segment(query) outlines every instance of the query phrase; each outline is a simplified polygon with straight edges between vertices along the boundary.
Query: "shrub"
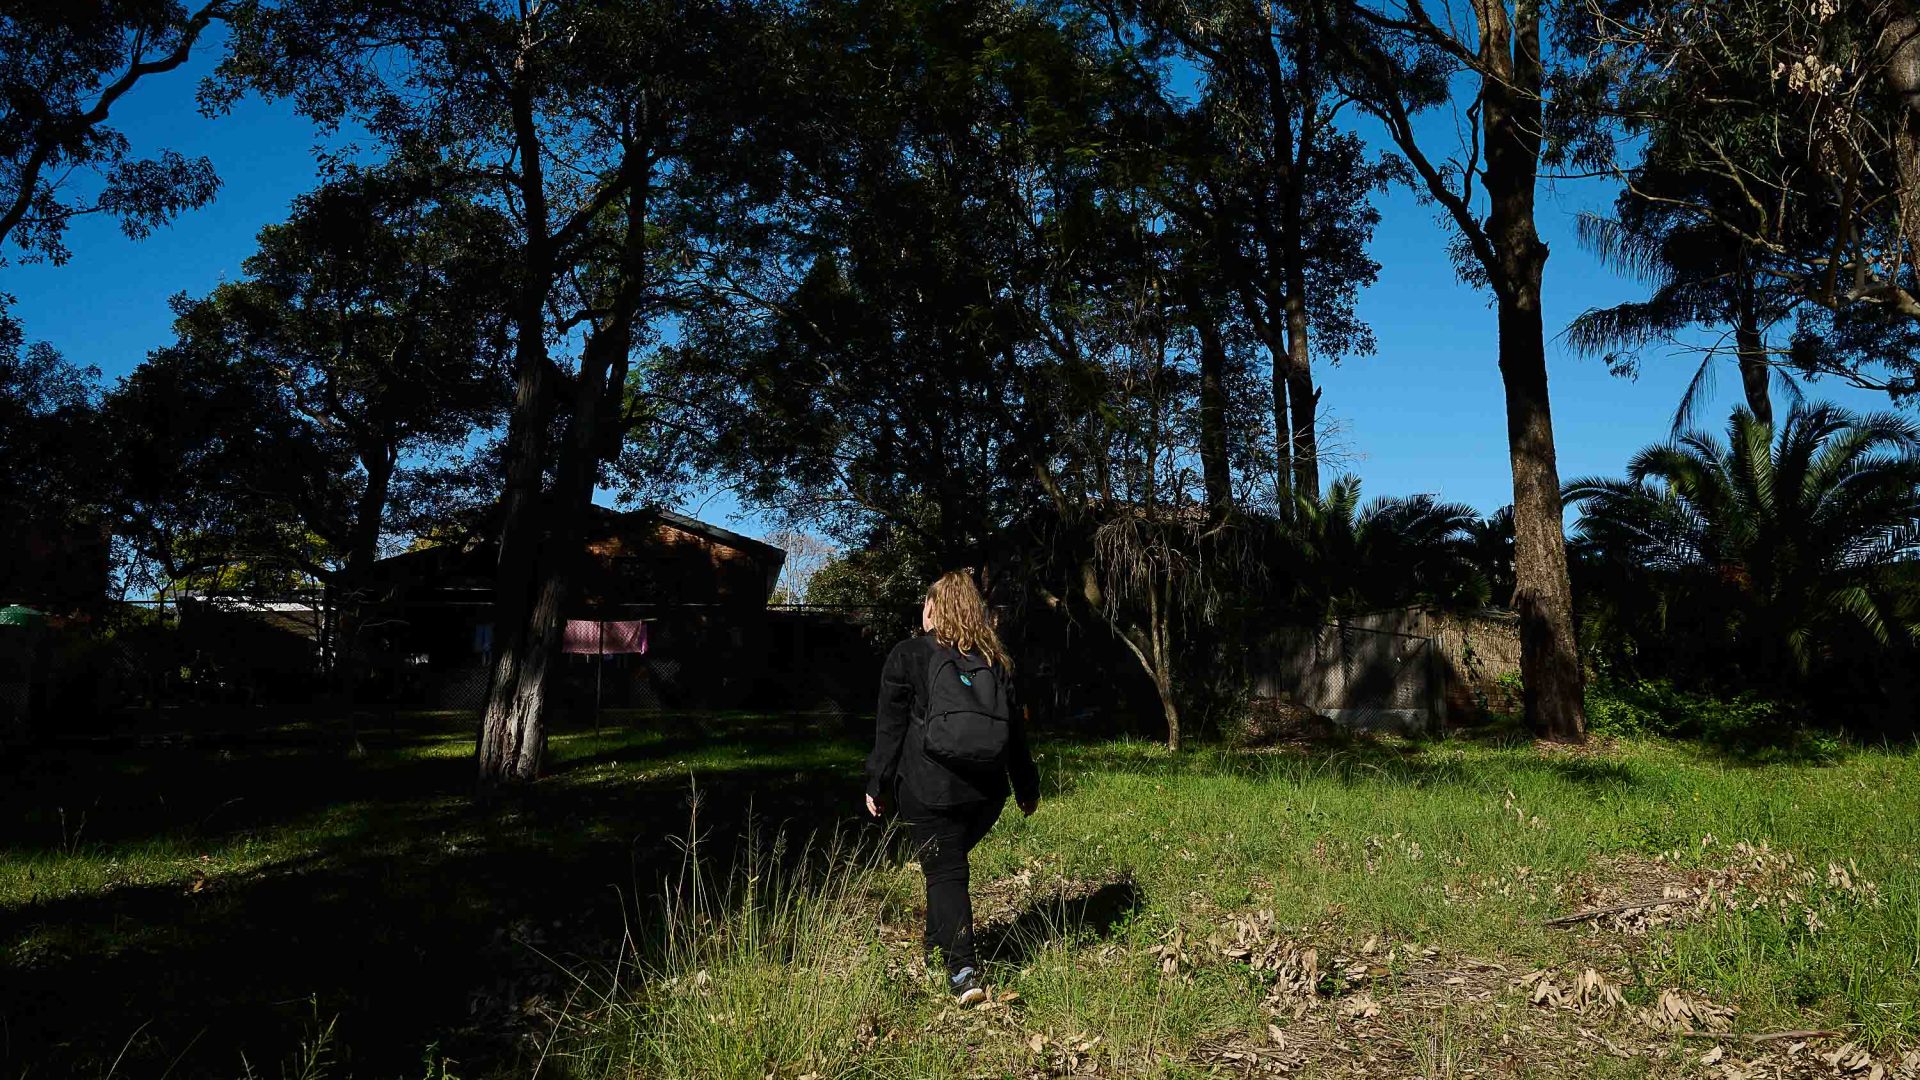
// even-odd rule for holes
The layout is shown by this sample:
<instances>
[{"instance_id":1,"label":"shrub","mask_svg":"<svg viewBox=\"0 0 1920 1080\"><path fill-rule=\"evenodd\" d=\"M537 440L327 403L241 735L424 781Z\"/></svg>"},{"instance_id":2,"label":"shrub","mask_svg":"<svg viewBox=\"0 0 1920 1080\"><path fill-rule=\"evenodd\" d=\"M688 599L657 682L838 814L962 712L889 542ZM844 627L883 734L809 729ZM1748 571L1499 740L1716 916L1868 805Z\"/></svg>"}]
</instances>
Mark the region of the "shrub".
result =
<instances>
[{"instance_id":1,"label":"shrub","mask_svg":"<svg viewBox=\"0 0 1920 1080\"><path fill-rule=\"evenodd\" d=\"M1839 746L1832 737L1807 725L1804 710L1790 703L1744 691L1729 698L1681 689L1668 679L1621 680L1603 676L1588 681L1585 698L1589 732L1617 736L1656 736L1697 740L1727 750L1754 757L1830 758Z\"/></svg>"}]
</instances>

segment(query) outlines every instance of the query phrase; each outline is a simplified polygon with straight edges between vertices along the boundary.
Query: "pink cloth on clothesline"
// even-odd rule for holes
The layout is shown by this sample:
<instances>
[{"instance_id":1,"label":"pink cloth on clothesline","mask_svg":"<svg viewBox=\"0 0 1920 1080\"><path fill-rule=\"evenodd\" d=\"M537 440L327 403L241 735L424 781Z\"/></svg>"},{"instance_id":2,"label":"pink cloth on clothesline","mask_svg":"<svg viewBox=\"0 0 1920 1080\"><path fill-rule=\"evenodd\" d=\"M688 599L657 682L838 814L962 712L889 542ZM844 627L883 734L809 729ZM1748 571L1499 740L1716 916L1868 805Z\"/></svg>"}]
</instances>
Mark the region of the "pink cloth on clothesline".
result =
<instances>
[{"instance_id":1,"label":"pink cloth on clothesline","mask_svg":"<svg viewBox=\"0 0 1920 1080\"><path fill-rule=\"evenodd\" d=\"M644 622L637 620L610 621L568 620L563 637L562 652L573 654L644 654L647 650L647 632Z\"/></svg>"}]
</instances>

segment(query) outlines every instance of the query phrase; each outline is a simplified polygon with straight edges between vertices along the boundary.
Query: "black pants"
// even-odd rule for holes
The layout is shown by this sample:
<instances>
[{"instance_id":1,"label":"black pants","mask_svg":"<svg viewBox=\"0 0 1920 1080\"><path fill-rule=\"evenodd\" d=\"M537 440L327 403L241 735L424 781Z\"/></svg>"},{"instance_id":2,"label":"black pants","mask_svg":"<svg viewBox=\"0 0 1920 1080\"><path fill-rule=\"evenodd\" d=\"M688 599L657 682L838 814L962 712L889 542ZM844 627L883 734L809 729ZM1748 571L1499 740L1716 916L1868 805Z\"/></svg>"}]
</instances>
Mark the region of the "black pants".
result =
<instances>
[{"instance_id":1,"label":"black pants","mask_svg":"<svg viewBox=\"0 0 1920 1080\"><path fill-rule=\"evenodd\" d=\"M968 858L971 850L991 829L1003 809L1004 799L935 808L922 806L903 790L900 808L909 828L910 839L925 876L927 899L925 944L930 961L936 949L943 955L948 974L955 974L967 967L979 968L973 940Z\"/></svg>"}]
</instances>

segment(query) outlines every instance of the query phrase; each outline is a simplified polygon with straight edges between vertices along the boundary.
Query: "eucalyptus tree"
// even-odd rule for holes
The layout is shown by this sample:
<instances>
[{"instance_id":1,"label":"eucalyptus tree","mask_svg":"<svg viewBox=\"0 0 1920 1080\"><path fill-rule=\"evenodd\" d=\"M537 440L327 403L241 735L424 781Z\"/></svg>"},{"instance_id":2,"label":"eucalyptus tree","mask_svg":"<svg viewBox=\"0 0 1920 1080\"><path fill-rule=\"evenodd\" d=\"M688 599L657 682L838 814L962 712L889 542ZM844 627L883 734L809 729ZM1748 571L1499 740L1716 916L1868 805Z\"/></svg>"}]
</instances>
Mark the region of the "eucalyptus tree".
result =
<instances>
[{"instance_id":1,"label":"eucalyptus tree","mask_svg":"<svg viewBox=\"0 0 1920 1080\"><path fill-rule=\"evenodd\" d=\"M812 522L846 545L858 546L880 527L906 537L934 564L987 560L1006 539L1008 526L1038 500L1081 498L1089 481L1063 464L1062 447L1091 416L1084 411L1111 328L1091 316L1119 304L1138 278L1133 257L1142 250L1132 210L1107 196L1110 160L1101 155L1114 76L1092 58L1082 32L1024 4L945 8L848 0L810 6L784 30L814 57L767 116L767 151L791 162L782 195L767 211L758 257L727 264L706 289L711 302L688 312L680 339L649 372L660 399L687 403L669 418L690 430L704 468L735 483L749 500Z\"/></svg>"},{"instance_id":2,"label":"eucalyptus tree","mask_svg":"<svg viewBox=\"0 0 1920 1080\"><path fill-rule=\"evenodd\" d=\"M1548 152L1548 78L1544 34L1547 13L1541 0L1476 0L1434 11L1421 0L1353 1L1334 12L1328 32L1349 54L1342 82L1381 123L1417 180L1417 187L1437 205L1454 233L1457 262L1463 277L1491 291L1498 324L1498 364L1504 391L1514 497L1516 582L1512 603L1520 619L1525 714L1529 725L1549 739L1580 740L1585 734L1582 682L1562 520L1562 505L1549 393L1541 296L1548 250L1536 227L1536 189ZM1468 89L1451 103L1459 123L1443 127L1460 138L1453 146L1432 134L1443 125L1415 125L1415 114L1446 101L1434 91L1453 83Z\"/></svg>"},{"instance_id":3,"label":"eucalyptus tree","mask_svg":"<svg viewBox=\"0 0 1920 1080\"><path fill-rule=\"evenodd\" d=\"M176 300L178 338L123 380L109 406L122 468L121 533L173 582L231 576L225 569L242 565L280 580L294 574L325 586L335 646L351 656L368 570L382 551L383 527L404 472L454 452L496 423L505 406L504 361L509 341L502 259L509 226L495 210L474 203L440 174L441 163L399 161L371 170L351 169L298 200L287 222L261 230L258 251L243 263L244 278L219 286L201 300Z\"/></svg>"},{"instance_id":4,"label":"eucalyptus tree","mask_svg":"<svg viewBox=\"0 0 1920 1080\"><path fill-rule=\"evenodd\" d=\"M1164 276L1180 319L1191 332L1198 365L1197 421L1198 429L1197 451L1201 465L1205 501L1211 515L1220 520L1235 510L1233 411L1229 404L1229 388L1234 368L1245 369L1244 350L1239 348L1239 321L1231 317L1232 298L1221 265L1218 231L1175 228L1165 234L1175 252Z\"/></svg>"},{"instance_id":5,"label":"eucalyptus tree","mask_svg":"<svg viewBox=\"0 0 1920 1080\"><path fill-rule=\"evenodd\" d=\"M1327 39L1328 23L1320 0L1284 5L1233 0L1195 4L1165 0L1115 0L1094 5L1123 40L1155 107L1144 137L1158 142L1171 130L1191 133L1171 139L1161 199L1173 216L1212 245L1211 261L1226 278L1243 317L1268 350L1273 430L1282 470L1276 477L1275 501L1285 509L1294 493L1314 498L1320 489L1319 400L1312 364L1372 352L1372 330L1355 314L1356 295L1375 280L1378 268L1365 251L1379 218L1371 198L1389 179L1391 167L1370 157L1358 136L1336 125L1347 100L1336 72L1345 55ZM1174 88L1193 78L1190 94Z\"/></svg>"},{"instance_id":6,"label":"eucalyptus tree","mask_svg":"<svg viewBox=\"0 0 1920 1080\"><path fill-rule=\"evenodd\" d=\"M1210 239L1167 219L1155 196L1166 158L1141 151L1134 137L1149 112L1134 70L1109 51L1096 24L1018 2L949 8L851 0L810 6L789 28L817 57L768 124L791 168L760 259L738 264L712 286L723 301L689 314L681 338L650 371L656 399L688 402L669 419L690 429L704 469L735 482L749 501L814 525L854 550L830 579L851 584L856 566L887 566L886 575L862 575L889 589L946 565L982 565L997 599L1018 608L1031 599L1107 631L1155 684L1173 742L1181 730L1172 688L1178 584L1155 563L1142 590L1111 588L1128 576L1115 522L1145 522L1157 551L1165 523L1225 516L1250 452L1236 398L1244 388L1246 342L1207 246Z\"/></svg>"},{"instance_id":7,"label":"eucalyptus tree","mask_svg":"<svg viewBox=\"0 0 1920 1080\"><path fill-rule=\"evenodd\" d=\"M62 240L73 217L97 212L117 219L127 236L141 238L179 213L212 200L219 183L208 160L167 151L155 158L135 158L128 138L108 125L113 110L136 86L185 65L213 23L241 12L252 0L206 0L188 5L175 0L127 0L113 3L12 3L0 15L0 245L10 242L27 257L63 262L69 254ZM75 178L87 176L95 181L76 190Z\"/></svg>"},{"instance_id":8,"label":"eucalyptus tree","mask_svg":"<svg viewBox=\"0 0 1920 1080\"><path fill-rule=\"evenodd\" d=\"M482 788L536 779L544 753L547 686L579 553L583 517L596 485L650 410L634 405L628 385L635 359L685 298L682 285L718 257L704 238L747 221L728 206L752 197L777 171L777 158L757 159L762 171L743 180L727 163L755 156L735 138L748 126L740 110L756 85L793 69L794 57L761 57L763 13L751 6L692 0L284 0L236 22L233 54L221 71L230 94L250 88L291 99L323 125L354 119L393 149L422 144L442 149L513 223L505 280L512 284L513 393L503 451L498 573L495 592L496 656L476 754Z\"/></svg>"}]
</instances>

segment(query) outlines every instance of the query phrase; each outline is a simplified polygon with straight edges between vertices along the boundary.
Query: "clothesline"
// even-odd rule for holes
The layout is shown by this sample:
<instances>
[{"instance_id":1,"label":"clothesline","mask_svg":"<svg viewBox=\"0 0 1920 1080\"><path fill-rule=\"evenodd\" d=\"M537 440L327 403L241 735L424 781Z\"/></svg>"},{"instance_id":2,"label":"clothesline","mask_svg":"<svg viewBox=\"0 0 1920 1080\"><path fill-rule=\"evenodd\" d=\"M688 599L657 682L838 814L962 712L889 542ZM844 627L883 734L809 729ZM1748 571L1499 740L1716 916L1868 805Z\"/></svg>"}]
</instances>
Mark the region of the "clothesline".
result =
<instances>
[{"instance_id":1,"label":"clothesline","mask_svg":"<svg viewBox=\"0 0 1920 1080\"><path fill-rule=\"evenodd\" d=\"M648 650L647 619L623 620L568 620L563 631L561 652L567 654L602 655L645 655ZM475 626L475 651L491 653L493 644L493 626L490 622Z\"/></svg>"},{"instance_id":2,"label":"clothesline","mask_svg":"<svg viewBox=\"0 0 1920 1080\"><path fill-rule=\"evenodd\" d=\"M562 653L597 655L628 654L645 655L648 646L647 629L644 620L567 620L561 647Z\"/></svg>"}]
</instances>

